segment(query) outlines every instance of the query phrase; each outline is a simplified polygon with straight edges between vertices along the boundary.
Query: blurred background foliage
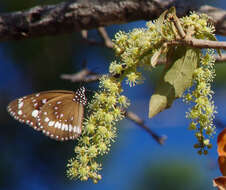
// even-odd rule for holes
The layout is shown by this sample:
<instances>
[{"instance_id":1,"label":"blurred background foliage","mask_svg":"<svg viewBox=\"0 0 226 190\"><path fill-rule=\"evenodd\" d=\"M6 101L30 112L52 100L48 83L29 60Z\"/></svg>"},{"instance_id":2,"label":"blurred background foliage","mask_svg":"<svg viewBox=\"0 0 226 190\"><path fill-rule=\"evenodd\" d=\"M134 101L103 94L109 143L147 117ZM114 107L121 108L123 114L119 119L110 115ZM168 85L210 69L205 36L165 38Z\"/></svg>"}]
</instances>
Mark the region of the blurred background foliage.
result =
<instances>
[{"instance_id":1,"label":"blurred background foliage","mask_svg":"<svg viewBox=\"0 0 226 190\"><path fill-rule=\"evenodd\" d=\"M12 119L6 112L6 105L15 98L35 92L53 89L61 89L74 90L82 84L76 84L60 79L60 75L64 73L75 73L81 69L82 62L86 59L88 68L99 73L106 73L110 62L114 59L113 51L101 46L90 46L82 41L79 33L56 36L48 36L25 40L1 42L0 47L0 126L2 130L0 134L0 143L1 147L0 158L0 190L37 190L53 189L57 190L84 189L112 189L173 190L189 190L212 189L212 178L219 175L216 163L217 156L215 143L208 156L200 157L192 147L195 142L192 132L187 130L188 121L184 118L187 107L179 100L175 102L172 108L160 114L151 120L148 120L148 101L160 72L161 68L151 72L143 71L146 79L144 84L131 88L125 85L125 94L132 100L130 109L146 120L146 124L151 127L159 134L166 134L168 138L164 146L159 146L150 136L137 126L129 121L125 120L118 125L118 137L113 145L110 153L102 159L103 163L102 179L97 185L87 182L71 181L65 177L65 168L68 159L72 158L75 142L56 142ZM224 63L216 66L216 77L214 88L216 93L215 98L219 113L216 118L225 123L225 101L226 67ZM18 1L12 0L0 0L0 12L4 13L27 9L34 6L59 3L59 0L22 0ZM136 27L145 27L145 21L141 21L132 23L107 27L108 34L112 38L117 31L122 30L129 31ZM89 37L101 41L96 30L89 31ZM223 0L213 1L216 6L226 8ZM96 90L97 84L84 84L91 91ZM221 40L226 40L223 36L217 38ZM88 92L89 100L93 92ZM216 137L211 141L216 142Z\"/></svg>"},{"instance_id":2,"label":"blurred background foliage","mask_svg":"<svg viewBox=\"0 0 226 190\"><path fill-rule=\"evenodd\" d=\"M205 180L205 176L203 174L198 168L197 166L187 163L182 160L169 160L166 162L165 160L159 159L161 160L153 163L148 167L144 169L144 175L138 179L137 187L131 189L148 189L148 187L152 187L149 189L157 189L155 190L161 189L184 190L188 190L192 189L194 190L205 189L207 185L203 184L203 180Z\"/></svg>"}]
</instances>

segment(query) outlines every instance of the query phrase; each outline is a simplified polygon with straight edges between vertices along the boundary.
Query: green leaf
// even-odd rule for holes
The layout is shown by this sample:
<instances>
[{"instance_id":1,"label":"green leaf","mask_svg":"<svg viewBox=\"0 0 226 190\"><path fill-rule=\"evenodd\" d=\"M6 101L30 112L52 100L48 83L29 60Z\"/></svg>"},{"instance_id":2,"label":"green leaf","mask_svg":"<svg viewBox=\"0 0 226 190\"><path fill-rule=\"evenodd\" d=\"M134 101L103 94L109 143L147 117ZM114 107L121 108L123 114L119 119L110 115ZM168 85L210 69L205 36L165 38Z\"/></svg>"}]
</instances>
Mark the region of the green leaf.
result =
<instances>
[{"instance_id":1,"label":"green leaf","mask_svg":"<svg viewBox=\"0 0 226 190\"><path fill-rule=\"evenodd\" d=\"M154 93L151 97L149 105L149 117L151 118L153 117L160 112L170 107L175 99L179 98L183 95L184 91L192 85L192 78L194 71L197 67L199 60L199 51L200 50L183 47L178 47L174 49L174 52L169 54L167 58L169 62L167 63L171 62L170 66L166 67L161 78L158 83Z\"/></svg>"},{"instance_id":2,"label":"green leaf","mask_svg":"<svg viewBox=\"0 0 226 190\"><path fill-rule=\"evenodd\" d=\"M176 8L174 6L172 7L168 10L168 13L170 13L174 15L176 15Z\"/></svg>"},{"instance_id":3,"label":"green leaf","mask_svg":"<svg viewBox=\"0 0 226 190\"><path fill-rule=\"evenodd\" d=\"M165 36L162 31L162 28L164 24L166 14L168 13L168 10L165 10L159 17L156 21L156 27L159 33L164 37L165 37Z\"/></svg>"}]
</instances>

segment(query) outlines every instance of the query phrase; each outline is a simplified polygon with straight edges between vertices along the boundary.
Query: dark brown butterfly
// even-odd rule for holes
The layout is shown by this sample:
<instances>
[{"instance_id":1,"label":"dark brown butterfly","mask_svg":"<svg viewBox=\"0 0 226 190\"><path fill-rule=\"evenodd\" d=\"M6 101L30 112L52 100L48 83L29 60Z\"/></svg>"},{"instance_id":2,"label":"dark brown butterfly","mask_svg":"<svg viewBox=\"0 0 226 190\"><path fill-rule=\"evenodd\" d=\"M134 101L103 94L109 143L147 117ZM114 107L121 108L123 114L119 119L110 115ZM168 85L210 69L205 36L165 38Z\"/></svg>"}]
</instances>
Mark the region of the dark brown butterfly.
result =
<instances>
[{"instance_id":1,"label":"dark brown butterfly","mask_svg":"<svg viewBox=\"0 0 226 190\"><path fill-rule=\"evenodd\" d=\"M8 105L7 110L15 119L20 121L20 122L28 124L36 130L41 131L46 135L53 139L61 141L68 140L72 140L77 138L81 133L82 127L82 123L84 111L84 106L87 102L85 94L85 89L86 88L82 87L75 92L71 91L61 90L46 91L22 97L13 101Z\"/></svg>"}]
</instances>

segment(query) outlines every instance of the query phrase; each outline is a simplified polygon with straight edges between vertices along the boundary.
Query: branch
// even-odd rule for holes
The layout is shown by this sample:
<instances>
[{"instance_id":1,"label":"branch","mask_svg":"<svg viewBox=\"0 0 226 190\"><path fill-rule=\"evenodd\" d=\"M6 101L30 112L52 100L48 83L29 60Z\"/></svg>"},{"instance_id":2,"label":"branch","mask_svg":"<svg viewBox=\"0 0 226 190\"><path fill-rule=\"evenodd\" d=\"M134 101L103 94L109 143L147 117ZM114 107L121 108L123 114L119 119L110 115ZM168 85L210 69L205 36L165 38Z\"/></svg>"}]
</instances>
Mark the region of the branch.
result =
<instances>
[{"instance_id":1,"label":"branch","mask_svg":"<svg viewBox=\"0 0 226 190\"><path fill-rule=\"evenodd\" d=\"M108 34L105 29L104 27L100 27L99 26L98 31L100 35L104 41L105 46L109 48L113 48L113 43L109 36L108 35Z\"/></svg>"},{"instance_id":2,"label":"branch","mask_svg":"<svg viewBox=\"0 0 226 190\"><path fill-rule=\"evenodd\" d=\"M186 39L180 39L167 42L166 41L167 45L174 45L174 46L178 45L185 46L189 46L199 48L209 48L220 49L224 49L225 51L226 47L226 42L205 40L202 40L193 38L190 38Z\"/></svg>"},{"instance_id":3,"label":"branch","mask_svg":"<svg viewBox=\"0 0 226 190\"><path fill-rule=\"evenodd\" d=\"M81 35L83 40L90 45L103 45L108 48L113 48L113 43L108 35L108 34L105 29L104 27L100 27L96 30L98 30L100 36L104 41L104 43L96 41L95 39L89 39L88 36L88 32L87 30L83 30L81 31Z\"/></svg>"},{"instance_id":4,"label":"branch","mask_svg":"<svg viewBox=\"0 0 226 190\"><path fill-rule=\"evenodd\" d=\"M145 125L143 120L138 116L134 113L130 111L126 111L125 114L126 117L130 120L134 122L143 129L151 135L158 143L162 145L162 143L163 145L166 139L166 136L160 136L155 133L149 128Z\"/></svg>"},{"instance_id":5,"label":"branch","mask_svg":"<svg viewBox=\"0 0 226 190\"><path fill-rule=\"evenodd\" d=\"M217 55L215 57L216 62L226 62L226 54L222 54L221 56Z\"/></svg>"},{"instance_id":6,"label":"branch","mask_svg":"<svg viewBox=\"0 0 226 190\"><path fill-rule=\"evenodd\" d=\"M100 74L96 74L92 72L86 68L77 73L71 74L63 74L59 77L62 79L69 80L72 82L84 82L88 83L91 82L95 82L101 78L103 76Z\"/></svg>"},{"instance_id":7,"label":"branch","mask_svg":"<svg viewBox=\"0 0 226 190\"><path fill-rule=\"evenodd\" d=\"M213 22L216 27L216 33L222 35L226 35L226 24L225 19L226 15L226 11L210 6L205 6L195 7L193 2L185 0L167 0L163 1L157 0L113 0L78 0L80 1L65 2L54 5L42 6L37 6L26 11L20 11L4 14L0 14L0 41L9 40L22 39L47 35L55 35L65 33L71 33L75 31L87 30L109 25L126 23L138 20L152 20L158 18L162 12L172 6L176 7L178 16L185 16L190 10L208 14L213 17Z\"/></svg>"}]
</instances>

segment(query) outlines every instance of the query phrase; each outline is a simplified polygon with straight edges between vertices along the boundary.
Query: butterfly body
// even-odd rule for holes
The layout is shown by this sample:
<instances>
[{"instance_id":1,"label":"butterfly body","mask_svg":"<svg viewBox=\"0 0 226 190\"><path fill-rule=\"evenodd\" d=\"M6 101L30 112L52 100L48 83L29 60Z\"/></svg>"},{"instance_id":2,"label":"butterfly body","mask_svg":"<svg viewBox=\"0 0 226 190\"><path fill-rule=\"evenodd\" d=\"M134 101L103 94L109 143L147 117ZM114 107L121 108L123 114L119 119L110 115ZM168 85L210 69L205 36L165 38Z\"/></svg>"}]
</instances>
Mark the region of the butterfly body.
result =
<instances>
[{"instance_id":1,"label":"butterfly body","mask_svg":"<svg viewBox=\"0 0 226 190\"><path fill-rule=\"evenodd\" d=\"M72 91L60 90L46 91L22 97L11 102L7 107L8 111L15 119L20 121L20 122L28 124L36 130L41 131L46 135L53 139L61 141L70 140L76 139L81 133L82 127L82 123L84 111L84 105L86 105L85 88L83 87L74 92Z\"/></svg>"}]
</instances>

